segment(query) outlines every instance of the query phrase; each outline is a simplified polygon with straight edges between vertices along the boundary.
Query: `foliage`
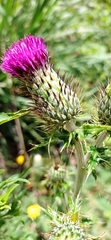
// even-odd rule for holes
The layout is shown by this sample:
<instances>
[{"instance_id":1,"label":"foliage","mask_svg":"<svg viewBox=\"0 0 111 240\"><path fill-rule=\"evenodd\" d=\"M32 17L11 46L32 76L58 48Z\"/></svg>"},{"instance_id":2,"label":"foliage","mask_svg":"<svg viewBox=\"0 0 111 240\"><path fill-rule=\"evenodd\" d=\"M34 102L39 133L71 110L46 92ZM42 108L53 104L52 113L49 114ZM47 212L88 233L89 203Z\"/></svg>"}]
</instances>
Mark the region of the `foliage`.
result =
<instances>
[{"instance_id":1,"label":"foliage","mask_svg":"<svg viewBox=\"0 0 111 240\"><path fill-rule=\"evenodd\" d=\"M28 110L21 110L15 113L1 113L0 116L0 125L4 123L12 120L20 117L28 113Z\"/></svg>"}]
</instances>

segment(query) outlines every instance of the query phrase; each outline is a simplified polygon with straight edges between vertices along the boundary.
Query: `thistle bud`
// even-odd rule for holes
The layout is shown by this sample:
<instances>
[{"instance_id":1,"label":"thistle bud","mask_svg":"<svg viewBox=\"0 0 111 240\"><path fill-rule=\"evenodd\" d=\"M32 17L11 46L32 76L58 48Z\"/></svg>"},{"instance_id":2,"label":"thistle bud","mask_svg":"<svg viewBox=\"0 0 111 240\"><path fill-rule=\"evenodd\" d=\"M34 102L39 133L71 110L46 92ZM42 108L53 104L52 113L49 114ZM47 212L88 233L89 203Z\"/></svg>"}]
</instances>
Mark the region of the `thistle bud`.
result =
<instances>
[{"instance_id":1,"label":"thistle bud","mask_svg":"<svg viewBox=\"0 0 111 240\"><path fill-rule=\"evenodd\" d=\"M24 84L27 92L30 97L33 101L33 110L35 114L39 115L49 129L53 128L57 128L59 129L63 127L72 120L76 123L76 117L81 111L81 105L77 95L73 89L66 84L58 75L53 69L49 62L49 55L46 47L42 38L36 37L29 35L17 42L12 45L4 55L2 62L1 69L2 69L13 76L11 77L15 77L21 80Z\"/></svg>"},{"instance_id":2,"label":"thistle bud","mask_svg":"<svg viewBox=\"0 0 111 240\"><path fill-rule=\"evenodd\" d=\"M85 240L87 239L83 230L79 225L78 223L74 223L69 220L69 222L67 219L67 221L59 223L58 224L57 226L53 227L53 229L49 238L49 240L67 240L65 239L70 240Z\"/></svg>"},{"instance_id":3,"label":"thistle bud","mask_svg":"<svg viewBox=\"0 0 111 240\"><path fill-rule=\"evenodd\" d=\"M111 84L109 84L106 88L101 90L100 93L100 98L98 102L98 114L99 120L102 124L111 125Z\"/></svg>"},{"instance_id":4,"label":"thistle bud","mask_svg":"<svg viewBox=\"0 0 111 240\"><path fill-rule=\"evenodd\" d=\"M64 166L58 166L60 165L56 166L51 166L49 170L48 171L48 181L51 181L53 183L59 183L59 184L65 181L66 177L66 170Z\"/></svg>"}]
</instances>

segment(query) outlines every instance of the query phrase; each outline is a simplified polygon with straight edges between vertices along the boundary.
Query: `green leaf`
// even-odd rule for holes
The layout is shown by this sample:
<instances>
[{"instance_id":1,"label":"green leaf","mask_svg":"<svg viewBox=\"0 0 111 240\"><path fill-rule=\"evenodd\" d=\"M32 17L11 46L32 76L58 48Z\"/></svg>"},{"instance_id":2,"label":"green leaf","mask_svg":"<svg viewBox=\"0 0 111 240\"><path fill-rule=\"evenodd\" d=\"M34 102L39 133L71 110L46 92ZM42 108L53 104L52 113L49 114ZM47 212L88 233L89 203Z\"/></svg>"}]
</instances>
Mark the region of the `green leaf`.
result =
<instances>
[{"instance_id":1,"label":"green leaf","mask_svg":"<svg viewBox=\"0 0 111 240\"><path fill-rule=\"evenodd\" d=\"M111 131L111 126L107 125L93 124L84 124L82 127L82 128L84 132L84 134L87 134L85 135L90 134L96 135L99 134L101 132L106 130L107 131Z\"/></svg>"},{"instance_id":2,"label":"green leaf","mask_svg":"<svg viewBox=\"0 0 111 240\"><path fill-rule=\"evenodd\" d=\"M8 205L2 205L4 206L0 206L0 210L9 209L10 210L12 208Z\"/></svg>"},{"instance_id":3,"label":"green leaf","mask_svg":"<svg viewBox=\"0 0 111 240\"><path fill-rule=\"evenodd\" d=\"M20 117L26 115L29 111L29 109L23 109L19 111L12 113L14 112L10 113L6 113L2 112L0 115L0 125L4 123L8 122L12 120Z\"/></svg>"},{"instance_id":4,"label":"green leaf","mask_svg":"<svg viewBox=\"0 0 111 240\"><path fill-rule=\"evenodd\" d=\"M18 186L19 186L19 184L15 184L13 185L8 189L6 193L1 196L0 197L0 204L1 206L5 204L7 201L12 191Z\"/></svg>"},{"instance_id":5,"label":"green leaf","mask_svg":"<svg viewBox=\"0 0 111 240\"><path fill-rule=\"evenodd\" d=\"M20 178L16 176L12 176L6 180L4 180L4 181L0 183L0 189L3 188L5 188L12 184L16 182L20 182L31 183L26 179Z\"/></svg>"},{"instance_id":6,"label":"green leaf","mask_svg":"<svg viewBox=\"0 0 111 240\"><path fill-rule=\"evenodd\" d=\"M23 170L20 174L19 172L19 178L20 182L22 180L24 183L24 180L28 183L30 183L27 179L23 179L23 177L27 178L25 177L29 174L30 166L29 168L25 168L24 171Z\"/></svg>"}]
</instances>

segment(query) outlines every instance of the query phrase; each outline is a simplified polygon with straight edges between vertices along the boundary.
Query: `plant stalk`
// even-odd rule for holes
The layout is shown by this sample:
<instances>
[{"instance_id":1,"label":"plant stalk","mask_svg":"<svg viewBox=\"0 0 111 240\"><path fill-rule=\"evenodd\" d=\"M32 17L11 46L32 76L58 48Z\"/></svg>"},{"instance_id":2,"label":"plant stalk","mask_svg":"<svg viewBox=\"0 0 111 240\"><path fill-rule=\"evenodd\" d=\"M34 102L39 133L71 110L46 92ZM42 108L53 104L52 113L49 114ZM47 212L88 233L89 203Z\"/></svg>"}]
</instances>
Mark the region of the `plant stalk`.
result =
<instances>
[{"instance_id":1,"label":"plant stalk","mask_svg":"<svg viewBox=\"0 0 111 240\"><path fill-rule=\"evenodd\" d=\"M81 141L78 138L75 142L75 155L77 162L77 171L76 180L74 192L74 200L79 197L81 190L83 184L85 179L86 173L86 167L85 158L82 145Z\"/></svg>"}]
</instances>

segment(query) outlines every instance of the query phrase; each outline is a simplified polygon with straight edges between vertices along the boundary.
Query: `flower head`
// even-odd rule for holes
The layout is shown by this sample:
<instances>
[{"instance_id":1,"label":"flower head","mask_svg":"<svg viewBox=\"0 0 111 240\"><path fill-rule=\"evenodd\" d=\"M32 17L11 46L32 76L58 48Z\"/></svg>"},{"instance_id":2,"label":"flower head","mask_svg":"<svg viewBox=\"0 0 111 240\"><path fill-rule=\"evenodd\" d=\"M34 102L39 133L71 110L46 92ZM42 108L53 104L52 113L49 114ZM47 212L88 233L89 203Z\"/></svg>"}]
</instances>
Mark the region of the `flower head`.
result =
<instances>
[{"instance_id":1,"label":"flower head","mask_svg":"<svg viewBox=\"0 0 111 240\"><path fill-rule=\"evenodd\" d=\"M45 63L48 62L48 53L46 47L42 38L36 37L29 35L22 39L12 45L4 55L3 59L2 57L3 64L2 62L1 69L2 69L8 73L18 78L20 78L27 74L31 74L38 69L42 67L44 67Z\"/></svg>"},{"instance_id":2,"label":"flower head","mask_svg":"<svg viewBox=\"0 0 111 240\"><path fill-rule=\"evenodd\" d=\"M25 159L24 155L19 155L16 159L17 164L20 165L24 164L25 160Z\"/></svg>"},{"instance_id":3,"label":"flower head","mask_svg":"<svg viewBox=\"0 0 111 240\"><path fill-rule=\"evenodd\" d=\"M31 205L27 208L27 212L28 216L34 220L35 219L40 216L41 209L39 205L37 204L33 204Z\"/></svg>"},{"instance_id":4,"label":"flower head","mask_svg":"<svg viewBox=\"0 0 111 240\"><path fill-rule=\"evenodd\" d=\"M49 62L48 52L44 43L43 39L29 35L23 39L12 45L4 55L2 59L2 63L1 68L2 69L13 76L23 81L25 86L25 90L30 97L33 101L33 109L35 114L39 115L46 125L47 129L62 128L67 125L68 131L72 131L75 127L76 117L81 111L81 105L79 100L75 91L63 81L53 69Z\"/></svg>"}]
</instances>

